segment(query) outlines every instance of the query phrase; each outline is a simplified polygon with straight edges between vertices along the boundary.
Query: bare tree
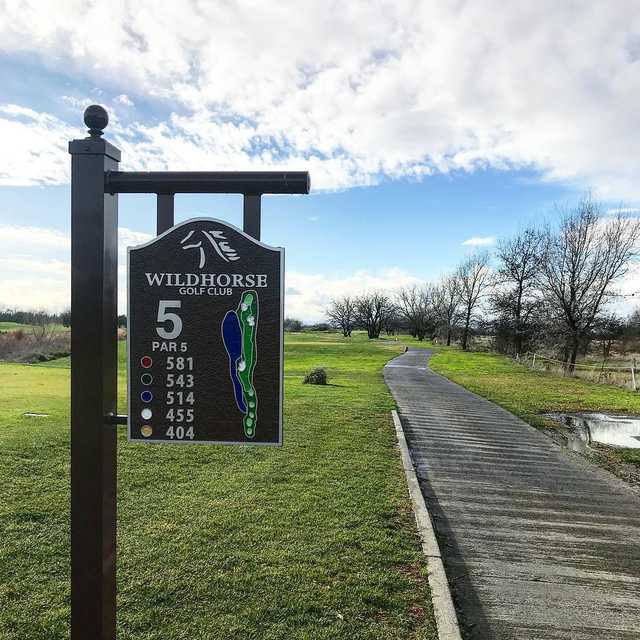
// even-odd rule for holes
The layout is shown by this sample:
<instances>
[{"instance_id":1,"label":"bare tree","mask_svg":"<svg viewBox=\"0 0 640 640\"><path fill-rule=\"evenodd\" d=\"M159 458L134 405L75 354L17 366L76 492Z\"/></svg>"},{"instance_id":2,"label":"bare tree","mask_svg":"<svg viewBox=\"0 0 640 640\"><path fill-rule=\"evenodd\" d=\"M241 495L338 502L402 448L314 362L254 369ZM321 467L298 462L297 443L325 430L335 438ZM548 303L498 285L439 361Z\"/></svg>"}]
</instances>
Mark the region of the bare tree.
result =
<instances>
[{"instance_id":1,"label":"bare tree","mask_svg":"<svg viewBox=\"0 0 640 640\"><path fill-rule=\"evenodd\" d=\"M489 266L489 255L486 251L471 256L460 265L456 272L456 277L459 287L460 297L464 320L462 340L462 349L466 350L468 346L468 340L471 323L474 315L492 283L491 272Z\"/></svg>"},{"instance_id":2,"label":"bare tree","mask_svg":"<svg viewBox=\"0 0 640 640\"><path fill-rule=\"evenodd\" d=\"M34 338L37 343L49 342L54 332L54 327L52 323L52 316L43 310L36 310L30 314L31 316L31 327Z\"/></svg>"},{"instance_id":3,"label":"bare tree","mask_svg":"<svg viewBox=\"0 0 640 640\"><path fill-rule=\"evenodd\" d=\"M348 296L331 300L328 308L326 314L331 324L341 329L344 337L350 337L355 324L355 300Z\"/></svg>"},{"instance_id":4,"label":"bare tree","mask_svg":"<svg viewBox=\"0 0 640 640\"><path fill-rule=\"evenodd\" d=\"M540 298L537 281L544 252L544 242L542 234L536 229L528 228L511 239L500 241L496 254L498 260L497 279L498 286L494 292L492 302L493 310L498 314L498 322L507 335L506 340L511 343L515 353L521 353L535 331L537 312L540 307Z\"/></svg>"},{"instance_id":5,"label":"bare tree","mask_svg":"<svg viewBox=\"0 0 640 640\"><path fill-rule=\"evenodd\" d=\"M626 326L625 320L614 313L603 314L596 320L593 330L593 337L599 344L602 357L602 366L603 370L610 357L612 348L614 343L622 338L624 334Z\"/></svg>"},{"instance_id":6,"label":"bare tree","mask_svg":"<svg viewBox=\"0 0 640 640\"><path fill-rule=\"evenodd\" d=\"M396 307L401 317L405 320L411 334L421 341L429 334L433 332L436 323L432 292L432 287L428 286L421 287L415 286L401 288L395 295Z\"/></svg>"},{"instance_id":7,"label":"bare tree","mask_svg":"<svg viewBox=\"0 0 640 640\"><path fill-rule=\"evenodd\" d=\"M369 292L358 297L354 300L355 318L357 324L365 329L370 339L379 338L380 333L389 315L393 313L394 308L389 296L381 292Z\"/></svg>"},{"instance_id":8,"label":"bare tree","mask_svg":"<svg viewBox=\"0 0 640 640\"><path fill-rule=\"evenodd\" d=\"M638 255L637 243L640 237L640 221L618 215L603 219L600 204L586 197L575 210L565 213L557 232L547 228L545 234L544 258L541 264L540 284L565 333L565 359L567 363L567 373L573 374L579 349L588 344L591 332L606 303L613 296L612 285L627 273L630 261Z\"/></svg>"},{"instance_id":9,"label":"bare tree","mask_svg":"<svg viewBox=\"0 0 640 640\"><path fill-rule=\"evenodd\" d=\"M458 280L455 275L448 275L433 290L433 303L438 323L446 337L446 345L450 347L453 330L459 320L460 312L460 288Z\"/></svg>"},{"instance_id":10,"label":"bare tree","mask_svg":"<svg viewBox=\"0 0 640 640\"><path fill-rule=\"evenodd\" d=\"M66 328L70 328L71 326L71 311L70 307L67 307L60 315L60 321L62 325Z\"/></svg>"},{"instance_id":11,"label":"bare tree","mask_svg":"<svg viewBox=\"0 0 640 640\"><path fill-rule=\"evenodd\" d=\"M403 326L402 318L396 306L392 305L391 309L389 311L385 316L383 323L382 328L388 336L394 335L397 333L399 333Z\"/></svg>"}]
</instances>

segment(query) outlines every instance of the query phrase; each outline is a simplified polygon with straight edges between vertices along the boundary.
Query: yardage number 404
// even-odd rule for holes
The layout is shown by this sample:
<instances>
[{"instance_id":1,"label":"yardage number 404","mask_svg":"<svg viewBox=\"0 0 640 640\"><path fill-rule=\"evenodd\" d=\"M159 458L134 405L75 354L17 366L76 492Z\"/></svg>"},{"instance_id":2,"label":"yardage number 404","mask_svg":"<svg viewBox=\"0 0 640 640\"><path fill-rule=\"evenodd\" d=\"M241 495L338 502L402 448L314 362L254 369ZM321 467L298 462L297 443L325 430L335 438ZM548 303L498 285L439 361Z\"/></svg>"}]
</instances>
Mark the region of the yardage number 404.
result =
<instances>
[{"instance_id":1,"label":"yardage number 404","mask_svg":"<svg viewBox=\"0 0 640 640\"><path fill-rule=\"evenodd\" d=\"M181 440L187 438L193 440L194 438L194 428L191 426L185 430L184 426L176 426L170 425L166 432L167 437L171 439L176 439Z\"/></svg>"}]
</instances>

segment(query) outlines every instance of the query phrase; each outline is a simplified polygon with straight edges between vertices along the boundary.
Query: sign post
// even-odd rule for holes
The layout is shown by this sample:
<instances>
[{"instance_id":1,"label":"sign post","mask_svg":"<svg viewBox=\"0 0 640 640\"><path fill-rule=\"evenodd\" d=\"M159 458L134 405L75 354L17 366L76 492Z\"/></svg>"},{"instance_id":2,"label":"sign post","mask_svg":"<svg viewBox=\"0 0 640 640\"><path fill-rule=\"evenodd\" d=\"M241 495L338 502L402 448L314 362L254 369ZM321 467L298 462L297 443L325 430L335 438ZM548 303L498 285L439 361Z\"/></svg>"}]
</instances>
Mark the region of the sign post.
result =
<instances>
[{"instance_id":1,"label":"sign post","mask_svg":"<svg viewBox=\"0 0 640 640\"><path fill-rule=\"evenodd\" d=\"M260 234L261 194L306 194L310 189L308 172L119 172L120 151L101 137L109 116L101 106L91 105L83 114L90 136L68 143L72 159L71 182L71 246L72 352L71 375L71 640L116 640L116 425L129 424L130 440L179 441L272 444L281 443L282 337L282 251L256 242ZM119 193L156 193L158 240L131 252L131 343L137 363L130 368L129 416L117 416L117 238ZM195 220L173 228L175 193L239 193L244 195L244 233L217 220ZM225 264L210 270L200 266L200 250L207 242ZM207 292L201 296L173 284L185 282L173 274L196 276ZM146 272L172 274L155 285L155 276L145 289ZM189 399L188 378L179 376L193 375L193 406ZM157 250L177 241L166 257ZM171 338L180 319L184 333ZM146 385L150 371L161 374ZM209 293L208 288L225 290L224 295ZM193 440L186 434L193 425ZM180 368L193 366L193 374ZM239 263L229 270L227 263Z\"/></svg>"},{"instance_id":2,"label":"sign post","mask_svg":"<svg viewBox=\"0 0 640 640\"><path fill-rule=\"evenodd\" d=\"M89 128L89 138L70 142L69 151L72 157L71 184L71 323L72 327L71 410L71 639L76 640L94 639L111 640L115 639L116 487L116 431L106 417L116 412L117 384L117 250L118 196L104 193L104 172L117 170L121 152L100 136L109 119L102 107L89 107L85 113L85 122Z\"/></svg>"}]
</instances>

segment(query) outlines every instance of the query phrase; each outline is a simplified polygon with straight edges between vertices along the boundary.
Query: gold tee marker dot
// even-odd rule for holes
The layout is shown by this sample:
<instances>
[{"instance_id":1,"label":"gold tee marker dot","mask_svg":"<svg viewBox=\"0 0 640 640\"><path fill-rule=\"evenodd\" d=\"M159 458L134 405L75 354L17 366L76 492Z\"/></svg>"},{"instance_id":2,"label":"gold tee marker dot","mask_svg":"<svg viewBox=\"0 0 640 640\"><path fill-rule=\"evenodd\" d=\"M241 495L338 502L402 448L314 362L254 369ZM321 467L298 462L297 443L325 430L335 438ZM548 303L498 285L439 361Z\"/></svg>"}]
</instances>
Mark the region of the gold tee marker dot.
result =
<instances>
[{"instance_id":1,"label":"gold tee marker dot","mask_svg":"<svg viewBox=\"0 0 640 640\"><path fill-rule=\"evenodd\" d=\"M141 428L141 432L144 437L149 437L152 435L153 431L152 427L148 425L146 425Z\"/></svg>"}]
</instances>

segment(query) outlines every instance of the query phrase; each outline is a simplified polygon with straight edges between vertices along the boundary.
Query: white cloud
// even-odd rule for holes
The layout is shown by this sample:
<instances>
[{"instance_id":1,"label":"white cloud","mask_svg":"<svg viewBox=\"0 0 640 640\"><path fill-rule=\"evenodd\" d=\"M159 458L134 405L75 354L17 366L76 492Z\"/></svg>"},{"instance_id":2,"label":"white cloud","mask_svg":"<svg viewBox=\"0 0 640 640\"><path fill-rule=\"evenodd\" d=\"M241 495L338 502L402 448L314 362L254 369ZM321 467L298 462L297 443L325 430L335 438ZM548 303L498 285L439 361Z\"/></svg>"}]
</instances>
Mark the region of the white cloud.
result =
<instances>
[{"instance_id":1,"label":"white cloud","mask_svg":"<svg viewBox=\"0 0 640 640\"><path fill-rule=\"evenodd\" d=\"M115 97L114 102L127 106L131 107L135 105L134 104L132 100L125 94L121 94Z\"/></svg>"},{"instance_id":2,"label":"white cloud","mask_svg":"<svg viewBox=\"0 0 640 640\"><path fill-rule=\"evenodd\" d=\"M0 245L3 255L6 256L6 252L14 250L18 247L27 250L32 250L37 247L52 249L59 249L68 250L70 247L70 239L69 235L54 229L35 227L12 225L4 225L0 224Z\"/></svg>"},{"instance_id":3,"label":"white cloud","mask_svg":"<svg viewBox=\"0 0 640 640\"><path fill-rule=\"evenodd\" d=\"M132 230L125 227L119 227L118 234L119 256L124 255L126 258L126 251L128 247L135 246L146 243L154 237L152 234Z\"/></svg>"},{"instance_id":4,"label":"white cloud","mask_svg":"<svg viewBox=\"0 0 640 640\"><path fill-rule=\"evenodd\" d=\"M462 242L462 246L480 247L478 246L491 246L496 242L496 238L492 236L484 237L480 237L474 236Z\"/></svg>"},{"instance_id":5,"label":"white cloud","mask_svg":"<svg viewBox=\"0 0 640 640\"><path fill-rule=\"evenodd\" d=\"M619 214L624 215L633 215L640 214L640 208L630 207L621 207L619 208L611 208L606 210L606 215L615 215Z\"/></svg>"},{"instance_id":6,"label":"white cloud","mask_svg":"<svg viewBox=\"0 0 640 640\"><path fill-rule=\"evenodd\" d=\"M78 130L69 126L63 122L47 113L39 113L31 109L11 104L0 105L0 136L7 151L0 157L0 186L5 185L27 186L41 184L59 184L67 182L69 178L69 158L67 150L67 140L78 136Z\"/></svg>"},{"instance_id":7,"label":"white cloud","mask_svg":"<svg viewBox=\"0 0 640 640\"><path fill-rule=\"evenodd\" d=\"M63 102L76 109L80 110L84 110L88 106L94 102L94 100L87 98L79 98L75 96L71 96L63 95L61 98Z\"/></svg>"},{"instance_id":8,"label":"white cloud","mask_svg":"<svg viewBox=\"0 0 640 640\"><path fill-rule=\"evenodd\" d=\"M54 259L35 259L28 257L2 257L0 260L0 269L5 274L12 272L33 274L47 274L53 278L61 278L68 280L70 273L70 263L67 261L62 261Z\"/></svg>"},{"instance_id":9,"label":"white cloud","mask_svg":"<svg viewBox=\"0 0 640 640\"><path fill-rule=\"evenodd\" d=\"M3 275L0 281L0 307L41 308L58 312L70 305L70 240L69 235L53 229L26 226L0 225L0 271ZM332 298L345 295L357 295L366 291L379 290L389 291L404 286L421 283L420 279L398 268L392 268L373 272L362 270L340 276L330 276L318 273L314 274L292 271L286 272L286 315L312 322L323 320L328 303ZM127 247L145 243L152 238L151 234L120 227L118 237L118 305L121 313L126 312L126 261Z\"/></svg>"},{"instance_id":10,"label":"white cloud","mask_svg":"<svg viewBox=\"0 0 640 640\"><path fill-rule=\"evenodd\" d=\"M53 229L29 226L7 225L0 225L0 271L2 275L0 282L0 308L9 307L18 307L28 309L44 308L50 311L59 312L70 305L70 235ZM153 237L149 234L136 231L120 226L118 238L118 275L119 307L122 312L126 309L126 248L146 242Z\"/></svg>"},{"instance_id":11,"label":"white cloud","mask_svg":"<svg viewBox=\"0 0 640 640\"><path fill-rule=\"evenodd\" d=\"M308 322L326 320L325 312L332 298L348 295L352 296L375 290L390 291L402 287L420 283L424 281L398 268L392 268L374 272L361 270L342 276L328 276L324 274L311 274L294 271L287 271L286 276L287 293L285 299L286 315Z\"/></svg>"},{"instance_id":12,"label":"white cloud","mask_svg":"<svg viewBox=\"0 0 640 640\"><path fill-rule=\"evenodd\" d=\"M0 48L4 54L38 56L48 68L86 83L101 79L115 97L111 133L123 148L126 165L141 168L310 168L314 187L332 189L377 183L383 176L417 178L434 173L483 168L534 167L547 178L592 187L604 198L640 199L637 110L640 87L640 11L635 0L581 2L578 13L573 3L482 0L470 3L417 2L413 0L354 1L338 9L325 3L287 1L237 4L220 1L158 4L149 0L113 4L106 15L101 5L74 0L48 5L35 1L5 4L0 31ZM12 111L0 113L0 136L13 151L0 157L0 184L60 183L68 180L66 140L82 131L48 115ZM133 122L121 107L140 96L158 112L173 111L161 121Z\"/></svg>"}]
</instances>

